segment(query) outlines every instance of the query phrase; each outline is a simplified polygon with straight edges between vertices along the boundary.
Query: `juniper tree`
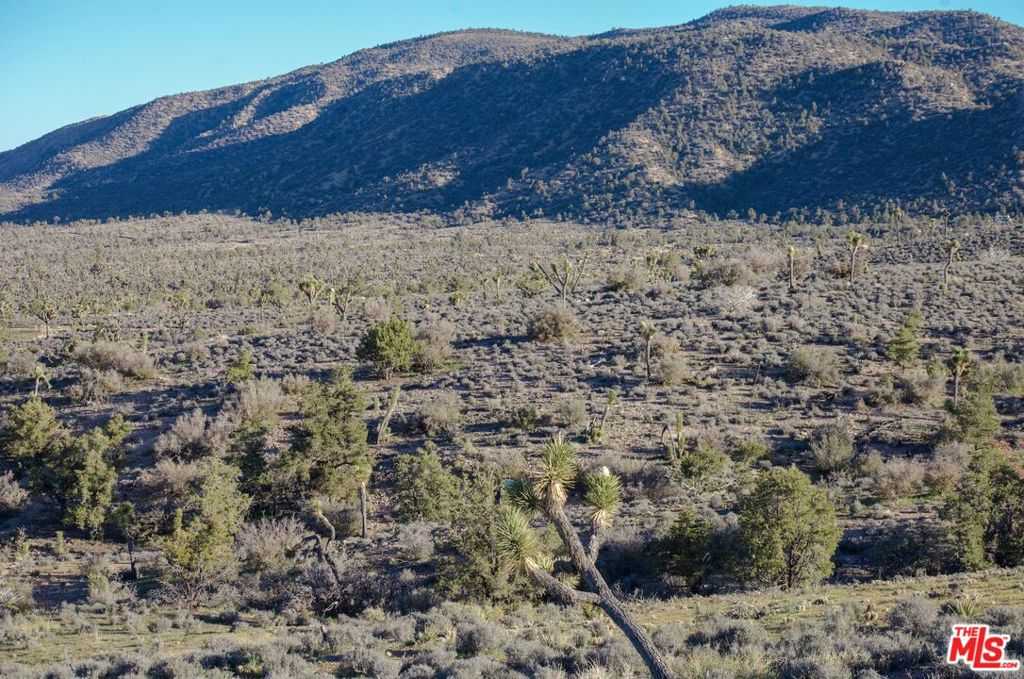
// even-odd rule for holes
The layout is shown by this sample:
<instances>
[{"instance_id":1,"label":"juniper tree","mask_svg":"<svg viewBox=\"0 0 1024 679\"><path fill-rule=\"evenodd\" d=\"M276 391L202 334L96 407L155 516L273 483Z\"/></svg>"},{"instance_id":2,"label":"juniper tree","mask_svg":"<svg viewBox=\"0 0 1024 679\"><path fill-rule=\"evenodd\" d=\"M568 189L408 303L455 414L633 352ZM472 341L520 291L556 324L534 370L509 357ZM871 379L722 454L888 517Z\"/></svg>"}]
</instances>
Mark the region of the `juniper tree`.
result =
<instances>
[{"instance_id":1,"label":"juniper tree","mask_svg":"<svg viewBox=\"0 0 1024 679\"><path fill-rule=\"evenodd\" d=\"M540 461L528 478L507 481L503 490L506 501L500 512L497 551L502 559L525 573L554 597L568 604L591 604L599 606L623 632L643 659L652 676L661 679L672 676L667 664L647 633L626 610L608 585L595 563L602 539L621 503L620 480L605 468L584 476L585 488L582 499L588 510L590 521L589 539L586 546L571 522L565 508L569 492L576 482L579 472L576 449L557 434L542 450ZM569 553L572 564L588 589L576 589L553 576L549 570L552 564L531 524L533 516L538 513L544 516L554 527Z\"/></svg>"},{"instance_id":2,"label":"juniper tree","mask_svg":"<svg viewBox=\"0 0 1024 679\"><path fill-rule=\"evenodd\" d=\"M991 445L983 445L975 448L970 462L954 492L950 494L941 510L941 515L948 523L956 558L963 569L975 570L991 566L1016 567L1024 563L1024 477L1008 462L1002 459Z\"/></svg>"},{"instance_id":3,"label":"juniper tree","mask_svg":"<svg viewBox=\"0 0 1024 679\"><path fill-rule=\"evenodd\" d=\"M459 494L458 478L446 470L437 454L437 447L428 442L422 449L413 454L404 454L399 457L395 468L396 488L395 496L397 513L402 520L449 521L458 504Z\"/></svg>"},{"instance_id":4,"label":"juniper tree","mask_svg":"<svg viewBox=\"0 0 1024 679\"><path fill-rule=\"evenodd\" d=\"M887 347L887 353L890 359L905 368L911 365L917 360L920 349L919 333L923 319L919 313L915 311L909 315L895 337L890 341Z\"/></svg>"},{"instance_id":5,"label":"juniper tree","mask_svg":"<svg viewBox=\"0 0 1024 679\"><path fill-rule=\"evenodd\" d=\"M667 534L658 545L658 551L662 560L671 574L684 579L691 591L696 591L709 573L711 545L713 527L709 521L689 507L685 507L677 515Z\"/></svg>"},{"instance_id":6,"label":"juniper tree","mask_svg":"<svg viewBox=\"0 0 1024 679\"><path fill-rule=\"evenodd\" d=\"M15 463L23 472L27 471L52 448L61 446L69 433L57 419L55 411L36 394L20 405L11 407L7 413L6 424L0 432L0 451L7 458Z\"/></svg>"},{"instance_id":7,"label":"juniper tree","mask_svg":"<svg viewBox=\"0 0 1024 679\"><path fill-rule=\"evenodd\" d=\"M953 410L953 421L951 427L951 433L955 439L977 447L990 446L1001 429L1001 422L993 400L993 388L991 383L986 380L976 384Z\"/></svg>"},{"instance_id":8,"label":"juniper tree","mask_svg":"<svg viewBox=\"0 0 1024 679\"><path fill-rule=\"evenodd\" d=\"M33 491L49 498L58 505L64 522L96 535L103 524L111 502L116 475L113 462L117 457L116 452L130 431L121 417L112 418L105 426L95 428L77 437L57 421L55 412L36 395L23 404L12 408L7 417L7 424L0 434L0 449L15 463Z\"/></svg>"},{"instance_id":9,"label":"juniper tree","mask_svg":"<svg viewBox=\"0 0 1024 679\"><path fill-rule=\"evenodd\" d=\"M364 395L353 383L347 373L336 371L329 384L316 385L308 390L301 404L302 421L293 431L291 448L282 456L281 465L285 474L292 482L297 497L308 500L323 497L339 500L349 500L355 495L359 495L363 534L367 531L366 487L372 471L373 458L367 442L367 428L362 416L365 409Z\"/></svg>"},{"instance_id":10,"label":"juniper tree","mask_svg":"<svg viewBox=\"0 0 1024 679\"><path fill-rule=\"evenodd\" d=\"M402 318L393 317L386 321L372 326L361 339L356 355L360 360L369 362L383 379L388 380L396 372L407 372L412 368L417 352L418 345L414 337L411 325Z\"/></svg>"},{"instance_id":11,"label":"juniper tree","mask_svg":"<svg viewBox=\"0 0 1024 679\"><path fill-rule=\"evenodd\" d=\"M111 450L121 444L120 432L110 432L97 428L75 439L62 454L61 489L65 523L86 531L93 537L97 536L106 520L108 511L112 503L114 486L116 482L117 472L107 459Z\"/></svg>"},{"instance_id":12,"label":"juniper tree","mask_svg":"<svg viewBox=\"0 0 1024 679\"><path fill-rule=\"evenodd\" d=\"M766 585L777 585L786 588L819 581L833 572L832 558L841 534L836 520L834 508L824 490L815 487L804 473L795 468L773 468L760 476L752 492L741 500L739 510L740 537L746 550L745 571L751 580Z\"/></svg>"},{"instance_id":13,"label":"juniper tree","mask_svg":"<svg viewBox=\"0 0 1024 679\"><path fill-rule=\"evenodd\" d=\"M171 535L162 542L161 551L167 565L166 581L190 607L195 606L204 595L232 571L235 563L234 538L241 526L249 506L249 498L238 490L238 469L216 458L206 458L200 463L198 479L194 493L189 497L186 506L176 509Z\"/></svg>"}]
</instances>

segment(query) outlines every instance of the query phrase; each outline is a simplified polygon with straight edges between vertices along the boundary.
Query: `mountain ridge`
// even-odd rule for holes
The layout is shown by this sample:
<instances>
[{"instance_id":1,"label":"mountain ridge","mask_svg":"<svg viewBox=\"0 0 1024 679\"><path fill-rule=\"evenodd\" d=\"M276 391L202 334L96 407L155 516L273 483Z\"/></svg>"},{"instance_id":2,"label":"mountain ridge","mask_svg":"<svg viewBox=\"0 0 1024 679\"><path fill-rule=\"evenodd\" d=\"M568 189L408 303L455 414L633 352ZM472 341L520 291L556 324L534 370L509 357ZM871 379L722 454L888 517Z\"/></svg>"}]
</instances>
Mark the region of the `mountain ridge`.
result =
<instances>
[{"instance_id":1,"label":"mountain ridge","mask_svg":"<svg viewBox=\"0 0 1024 679\"><path fill-rule=\"evenodd\" d=\"M70 124L0 155L0 217L11 220L96 218L206 209L305 216L344 211L427 211L494 216L546 215L593 219L648 218L693 209L815 216L827 211L849 219L897 202L915 212L1022 211L1024 195L1024 29L975 12L882 12L829 8L740 6L721 9L686 24L648 29L618 29L593 36L570 37L485 28L445 32L381 45L268 79L167 96L106 116Z\"/></svg>"}]
</instances>

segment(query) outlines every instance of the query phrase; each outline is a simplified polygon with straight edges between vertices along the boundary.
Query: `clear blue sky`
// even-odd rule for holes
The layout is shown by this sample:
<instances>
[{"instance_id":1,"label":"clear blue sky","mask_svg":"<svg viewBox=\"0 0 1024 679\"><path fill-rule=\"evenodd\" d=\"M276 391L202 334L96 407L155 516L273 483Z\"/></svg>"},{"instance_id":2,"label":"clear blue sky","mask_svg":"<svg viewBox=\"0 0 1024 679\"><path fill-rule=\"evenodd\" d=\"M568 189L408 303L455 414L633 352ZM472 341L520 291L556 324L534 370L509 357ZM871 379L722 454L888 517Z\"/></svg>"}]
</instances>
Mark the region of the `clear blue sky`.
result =
<instances>
[{"instance_id":1,"label":"clear blue sky","mask_svg":"<svg viewBox=\"0 0 1024 679\"><path fill-rule=\"evenodd\" d=\"M648 0L473 0L309 1L147 0L0 0L0 150L10 149L58 127L93 116L112 113L162 95L232 84L280 74L304 65L335 60L358 49L414 36L467 27L497 27L570 35L599 33L614 27L647 27L682 23L729 4L751 4L751 0L694 1ZM1024 0L850 0L845 6L879 9L976 9L1024 25ZM827 0L815 2L788 0L789 4L829 4ZM755 4L785 4L783 0Z\"/></svg>"}]
</instances>

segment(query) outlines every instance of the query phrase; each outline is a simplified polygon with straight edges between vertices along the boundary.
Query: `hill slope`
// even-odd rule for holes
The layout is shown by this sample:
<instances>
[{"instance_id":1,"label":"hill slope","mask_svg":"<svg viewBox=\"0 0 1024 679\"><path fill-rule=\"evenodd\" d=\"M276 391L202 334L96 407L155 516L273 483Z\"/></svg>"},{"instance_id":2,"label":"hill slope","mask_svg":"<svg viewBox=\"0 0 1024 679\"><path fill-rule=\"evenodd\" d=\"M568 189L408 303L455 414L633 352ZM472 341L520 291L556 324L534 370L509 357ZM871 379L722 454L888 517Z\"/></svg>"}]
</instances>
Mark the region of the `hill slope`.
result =
<instances>
[{"instance_id":1,"label":"hill slope","mask_svg":"<svg viewBox=\"0 0 1024 679\"><path fill-rule=\"evenodd\" d=\"M1024 205L1024 29L975 13L887 13L796 7L724 9L687 25L647 30L623 30L579 39L489 30L469 30L390 44L271 79L214 90L165 97L119 113L62 128L0 156L0 214L9 219L99 217L184 210L220 209L306 216L349 210L467 210L494 215L542 214L606 218L698 208L785 214L789 209L870 210L895 199L913 211L1020 210Z\"/></svg>"}]
</instances>

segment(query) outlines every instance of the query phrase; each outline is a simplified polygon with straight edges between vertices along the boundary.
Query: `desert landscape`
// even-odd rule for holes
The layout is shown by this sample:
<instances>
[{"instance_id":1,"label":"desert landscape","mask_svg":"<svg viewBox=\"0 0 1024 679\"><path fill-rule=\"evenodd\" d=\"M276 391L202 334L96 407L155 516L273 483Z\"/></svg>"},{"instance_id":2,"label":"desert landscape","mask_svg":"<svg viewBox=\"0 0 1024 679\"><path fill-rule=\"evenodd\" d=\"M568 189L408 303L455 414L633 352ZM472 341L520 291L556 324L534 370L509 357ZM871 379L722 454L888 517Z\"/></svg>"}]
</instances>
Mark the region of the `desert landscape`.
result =
<instances>
[{"instance_id":1,"label":"desert landscape","mask_svg":"<svg viewBox=\"0 0 1024 679\"><path fill-rule=\"evenodd\" d=\"M0 155L0 676L21 677L452 677L908 678L976 676L945 658L952 625L979 622L1008 637L1006 658L1024 659L1024 88L1024 29L972 12L891 13L785 7L730 8L682 26L572 38L473 30L383 46L268 81L172 97L60 131Z\"/></svg>"}]
</instances>

